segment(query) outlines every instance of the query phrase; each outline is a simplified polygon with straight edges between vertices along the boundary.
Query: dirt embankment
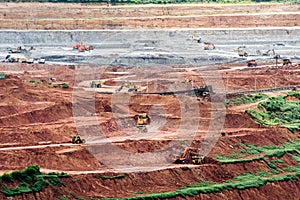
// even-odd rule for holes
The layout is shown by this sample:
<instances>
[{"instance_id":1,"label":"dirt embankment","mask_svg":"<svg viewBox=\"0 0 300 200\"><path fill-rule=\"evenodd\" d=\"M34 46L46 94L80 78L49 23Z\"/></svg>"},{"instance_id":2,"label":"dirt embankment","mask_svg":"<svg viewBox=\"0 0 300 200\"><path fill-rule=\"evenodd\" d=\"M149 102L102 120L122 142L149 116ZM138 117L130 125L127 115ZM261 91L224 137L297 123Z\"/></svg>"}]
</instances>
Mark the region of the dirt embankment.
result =
<instances>
[{"instance_id":1,"label":"dirt embankment","mask_svg":"<svg viewBox=\"0 0 300 200\"><path fill-rule=\"evenodd\" d=\"M67 29L71 30L76 29L121 29L144 28L201 28L256 27L287 26L299 26L299 5L281 4L263 4L233 5L191 4L183 5L150 5L105 7L97 5L64 4L58 3L53 4L49 3L24 3L20 4L12 3L1 3L0 18L0 29ZM55 15L52 11L56 10Z\"/></svg>"},{"instance_id":2,"label":"dirt embankment","mask_svg":"<svg viewBox=\"0 0 300 200\"><path fill-rule=\"evenodd\" d=\"M233 177L233 174L225 168L221 167L207 165L201 168L194 168L188 169L182 168L145 173L127 174L123 174L121 178L106 179L105 177L116 177L121 174L108 173L102 174L76 175L68 178L61 178L65 186L53 188L49 187L34 195L30 194L25 194L13 197L16 199L21 200L34 199L46 199L44 198L59 199L66 196L69 199L87 198L100 199L104 197L127 197L138 196L152 193L156 193L168 191L175 191L179 188L192 184L196 184L200 181L204 181L204 177L214 177L214 179L227 180ZM265 199L288 199L296 199L300 194L300 188L299 179L291 181L267 183L267 184L258 188L253 188L242 190L225 190L221 193L209 194L200 194L185 198L178 196L171 199L196 199L234 199L241 200L246 198L258 200ZM239 171L243 168L249 166L238 166L232 168L233 171ZM6 197L0 194L1 199L6 199ZM262 167L256 163L256 165L251 167Z\"/></svg>"},{"instance_id":3,"label":"dirt embankment","mask_svg":"<svg viewBox=\"0 0 300 200\"><path fill-rule=\"evenodd\" d=\"M300 67L300 63L294 63L291 65L282 66L282 62L280 62L276 68L275 60L273 63L269 63L264 67L251 69L251 68L238 69L230 72L226 70L222 71L223 79L225 86L229 92L266 89L278 87L284 87L296 85L299 85Z\"/></svg>"}]
</instances>

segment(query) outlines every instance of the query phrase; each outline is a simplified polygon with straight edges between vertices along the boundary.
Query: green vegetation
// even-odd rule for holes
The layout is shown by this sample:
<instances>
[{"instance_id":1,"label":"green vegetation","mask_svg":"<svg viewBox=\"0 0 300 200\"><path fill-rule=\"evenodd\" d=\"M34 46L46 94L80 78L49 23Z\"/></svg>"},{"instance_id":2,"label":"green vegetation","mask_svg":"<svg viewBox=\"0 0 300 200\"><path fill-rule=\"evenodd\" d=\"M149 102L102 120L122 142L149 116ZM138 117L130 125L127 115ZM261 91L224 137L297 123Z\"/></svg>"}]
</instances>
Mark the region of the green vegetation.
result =
<instances>
[{"instance_id":1,"label":"green vegetation","mask_svg":"<svg viewBox=\"0 0 300 200\"><path fill-rule=\"evenodd\" d=\"M296 141L290 141L286 143L279 146L272 145L268 146L257 146L250 144L247 145L243 144L238 144L243 148L240 152L232 154L227 156L220 154L216 156L216 159L223 164L249 162L257 160L263 160L266 156L270 158L275 157L280 158L284 155L293 153L300 154L300 141L298 140ZM283 162L282 160L279 162ZM231 158L236 158L234 159Z\"/></svg>"},{"instance_id":2,"label":"green vegetation","mask_svg":"<svg viewBox=\"0 0 300 200\"><path fill-rule=\"evenodd\" d=\"M53 84L51 82L47 83L46 82L45 80L41 80L41 82L33 80L29 80L30 83L35 83L35 87L43 85L46 86L50 87L52 85L53 88L62 88L66 89L70 87L69 86L67 83L55 84L51 85Z\"/></svg>"},{"instance_id":3,"label":"green vegetation","mask_svg":"<svg viewBox=\"0 0 300 200\"><path fill-rule=\"evenodd\" d=\"M272 97L270 98L266 101L259 103L258 108L261 110L247 110L246 113L250 114L257 122L266 126L278 125L282 125L287 128L291 131L300 130L300 100L285 100L290 96L297 97L297 99L300 95L300 94L297 90L296 92L291 92L284 96Z\"/></svg>"},{"instance_id":4,"label":"green vegetation","mask_svg":"<svg viewBox=\"0 0 300 200\"><path fill-rule=\"evenodd\" d=\"M126 174L118 174L120 175L112 176L96 176L96 178L99 178L103 180L110 179L108 180L119 179L124 178L128 175Z\"/></svg>"},{"instance_id":5,"label":"green vegetation","mask_svg":"<svg viewBox=\"0 0 300 200\"><path fill-rule=\"evenodd\" d=\"M12 173L8 174L6 173L1 176L0 177L0 184L2 188L1 192L6 196L12 196L19 195L25 193L30 193L42 191L42 189L48 186L61 186L65 185L59 180L61 179L59 178L66 177L70 176L64 173L55 173L41 174L39 166L35 165L36 166L30 166L26 169L22 171L13 171ZM10 183L14 183L12 182L17 182L19 186L12 188L8 188L7 184Z\"/></svg>"},{"instance_id":6,"label":"green vegetation","mask_svg":"<svg viewBox=\"0 0 300 200\"><path fill-rule=\"evenodd\" d=\"M60 87L65 88L69 88L69 85L65 83L64 83L60 85L62 86Z\"/></svg>"},{"instance_id":7,"label":"green vegetation","mask_svg":"<svg viewBox=\"0 0 300 200\"><path fill-rule=\"evenodd\" d=\"M257 93L259 94L251 95L245 95L241 97L236 98L228 99L225 100L225 104L230 105L235 105L248 104L260 101L269 97L265 94Z\"/></svg>"},{"instance_id":8,"label":"green vegetation","mask_svg":"<svg viewBox=\"0 0 300 200\"><path fill-rule=\"evenodd\" d=\"M57 88L66 88L64 89L69 88L69 85L65 83L61 83L63 84L53 84L52 87Z\"/></svg>"},{"instance_id":9,"label":"green vegetation","mask_svg":"<svg viewBox=\"0 0 300 200\"><path fill-rule=\"evenodd\" d=\"M0 79L5 79L6 78L6 74L2 73L0 73Z\"/></svg>"},{"instance_id":10,"label":"green vegetation","mask_svg":"<svg viewBox=\"0 0 300 200\"><path fill-rule=\"evenodd\" d=\"M184 171L189 170L189 167L182 167L180 168Z\"/></svg>"},{"instance_id":11,"label":"green vegetation","mask_svg":"<svg viewBox=\"0 0 300 200\"><path fill-rule=\"evenodd\" d=\"M257 160L261 160L265 162L269 168L269 171L273 174L279 174L283 171L285 171L285 169L280 169L275 165L284 163L284 161L279 159L275 159L270 161L267 160L267 158L280 158L286 154L290 155L291 156L299 163L300 163L300 159L299 159L298 155L300 155L300 141L298 140L296 141L290 141L286 143L279 146L272 145L268 146L257 146L249 144L247 145L244 144L240 145L243 149L238 153L226 156L221 154L216 157L217 160L223 164L229 164L238 163L251 162ZM232 157L238 157L241 159L232 159Z\"/></svg>"}]
</instances>

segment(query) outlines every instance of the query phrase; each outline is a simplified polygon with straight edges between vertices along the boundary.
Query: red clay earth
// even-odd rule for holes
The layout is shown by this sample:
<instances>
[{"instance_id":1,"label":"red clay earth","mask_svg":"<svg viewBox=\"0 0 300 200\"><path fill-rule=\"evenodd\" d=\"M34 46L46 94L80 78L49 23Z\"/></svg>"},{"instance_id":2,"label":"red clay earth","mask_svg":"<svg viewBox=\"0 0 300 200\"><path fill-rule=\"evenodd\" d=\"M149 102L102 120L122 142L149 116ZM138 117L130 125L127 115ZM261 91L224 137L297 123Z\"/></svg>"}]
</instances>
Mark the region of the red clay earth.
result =
<instances>
[{"instance_id":1,"label":"red clay earth","mask_svg":"<svg viewBox=\"0 0 300 200\"><path fill-rule=\"evenodd\" d=\"M265 162L255 161L246 163L222 164L216 162L215 156L219 154L229 155L241 151L240 143L259 145L278 145L298 138L298 134L279 127L264 127L255 123L244 111L250 108L256 108L256 103L244 106L231 106L226 108L226 116L223 131L227 132L228 136L220 138L214 147L204 160L204 164L197 166L189 166L188 170L183 169L181 165L170 165L171 169L163 169L151 172L136 172L128 173L123 179L103 180L99 177L107 175L116 175L112 170L96 159L81 145L69 145L70 137L77 131L72 116L72 94L75 74L77 70L72 70L67 67L53 65L52 77L54 77L60 82L69 83L70 89L54 88L48 84L46 71L39 65L6 64L2 63L1 68L5 69L12 65L19 65L23 70L8 74L6 80L0 80L0 114L1 145L0 150L2 172L18 169L23 169L30 165L38 164L45 171L65 171L73 176L62 179L66 187L48 188L36 194L28 194L18 195L13 199L38 199L66 197L73 199L80 197L91 197L95 198L108 197L129 197L141 191L145 194L176 190L181 187L203 181L208 181L219 183L231 179L235 176L251 172L255 173L269 169ZM170 139L162 139L167 132L172 132L177 130L181 112L176 96L142 95L135 94L131 96L129 104L129 112L132 117L138 113L148 111L152 105L159 103L170 116L166 118L166 122L157 138L138 140L131 140L126 138L127 134L123 130L122 123L117 123L111 110L111 95L103 94L97 94L95 98L96 114L100 125L113 144L129 152L143 153L156 151L168 144ZM218 70L228 84L228 91L235 91L252 89L254 79L249 77L257 76L257 85L260 89L272 87L273 83L266 80L271 75L275 75L279 86L298 84L300 64L295 64L290 67L273 68L271 65L259 68L250 68L231 70ZM257 189L235 190L228 190L215 194L200 194L186 199L227 199L240 199L244 198L259 199L268 199L271 192L274 199L288 198L295 199L300 193L299 180L282 182L269 183ZM199 148L202 143L204 134L210 122L211 104L208 99L198 101L196 97L190 97L191 101L195 101L199 105L200 117L198 132L191 145ZM186 78L193 78L200 86L203 81L194 71L180 69L178 73L184 74ZM118 71L134 72L135 68L106 68L107 72ZM293 166L297 164L288 154L281 158L289 165ZM103 77L112 79L121 75L108 74ZM289 79L279 75L290 73ZM0 192L0 199L6 199L4 195ZM240 84L248 81L248 86ZM29 145L34 146L29 149L24 148ZM184 146L177 151L183 152ZM41 147L33 148L38 145L45 145ZM29 71L33 68L39 71ZM53 147L49 144L58 144ZM7 149L12 146L16 149ZM114 85L112 80L109 85ZM31 84L30 80L36 80ZM182 199L180 196L174 199Z\"/></svg>"}]
</instances>

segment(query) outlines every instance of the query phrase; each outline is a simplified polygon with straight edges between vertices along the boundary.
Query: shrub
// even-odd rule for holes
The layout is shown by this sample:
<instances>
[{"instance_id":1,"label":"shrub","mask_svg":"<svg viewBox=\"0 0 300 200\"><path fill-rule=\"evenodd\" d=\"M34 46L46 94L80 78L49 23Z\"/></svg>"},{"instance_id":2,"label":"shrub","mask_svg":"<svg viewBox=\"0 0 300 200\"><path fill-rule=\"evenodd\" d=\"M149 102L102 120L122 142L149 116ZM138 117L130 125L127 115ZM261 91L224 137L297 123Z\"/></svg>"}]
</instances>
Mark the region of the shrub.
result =
<instances>
[{"instance_id":1,"label":"shrub","mask_svg":"<svg viewBox=\"0 0 300 200\"><path fill-rule=\"evenodd\" d=\"M262 100L268 98L268 96L264 94L258 93L260 94L250 95L245 95L241 97L229 99L225 100L225 104L232 105L236 105L247 104L257 102Z\"/></svg>"},{"instance_id":2,"label":"shrub","mask_svg":"<svg viewBox=\"0 0 300 200\"><path fill-rule=\"evenodd\" d=\"M126 174L118 174L120 175L112 176L100 176L97 178L101 178L103 180L110 179L108 180L119 179L126 177L128 175Z\"/></svg>"},{"instance_id":3,"label":"shrub","mask_svg":"<svg viewBox=\"0 0 300 200\"><path fill-rule=\"evenodd\" d=\"M185 171L190 169L188 168L190 167L181 167L181 169Z\"/></svg>"},{"instance_id":4,"label":"shrub","mask_svg":"<svg viewBox=\"0 0 300 200\"><path fill-rule=\"evenodd\" d=\"M60 87L65 88L69 88L69 85L65 83L64 83L60 85L62 86Z\"/></svg>"},{"instance_id":5,"label":"shrub","mask_svg":"<svg viewBox=\"0 0 300 200\"><path fill-rule=\"evenodd\" d=\"M11 174L4 173L1 177L0 176L1 181L6 182L13 182L13 178Z\"/></svg>"},{"instance_id":6,"label":"shrub","mask_svg":"<svg viewBox=\"0 0 300 200\"><path fill-rule=\"evenodd\" d=\"M258 108L261 110L247 110L246 113L247 113L251 116L259 123L267 126L278 125L282 125L292 131L296 130L300 130L300 102L299 100L295 101L289 101L285 100L286 96L277 96L279 97L272 97L267 100L267 101L259 103ZM294 95L298 96L298 93L289 93L287 96L290 95Z\"/></svg>"},{"instance_id":7,"label":"shrub","mask_svg":"<svg viewBox=\"0 0 300 200\"><path fill-rule=\"evenodd\" d=\"M14 171L10 174L4 174L1 178L2 182L12 182L15 180L21 183L17 187L9 189L4 184L1 192L5 194L7 196L11 196L18 195L24 193L38 192L42 190L44 188L50 185L51 186L64 186L63 182L60 181L59 177L65 177L70 176L65 173L56 173L42 174L40 171L40 167L36 165L34 166L30 166L26 169L22 171Z\"/></svg>"}]
</instances>

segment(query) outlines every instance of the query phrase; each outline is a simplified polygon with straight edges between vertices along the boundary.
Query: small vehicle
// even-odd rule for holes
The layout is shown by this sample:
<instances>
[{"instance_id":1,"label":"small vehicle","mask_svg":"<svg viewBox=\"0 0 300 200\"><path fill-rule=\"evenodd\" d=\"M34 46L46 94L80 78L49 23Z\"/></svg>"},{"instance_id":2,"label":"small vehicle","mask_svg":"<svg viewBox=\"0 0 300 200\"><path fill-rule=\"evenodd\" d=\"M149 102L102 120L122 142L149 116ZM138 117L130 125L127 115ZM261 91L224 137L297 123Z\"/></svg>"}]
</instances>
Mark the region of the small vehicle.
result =
<instances>
[{"instance_id":1,"label":"small vehicle","mask_svg":"<svg viewBox=\"0 0 300 200\"><path fill-rule=\"evenodd\" d=\"M248 55L248 53L244 51L239 51L238 54L240 57L247 57Z\"/></svg>"},{"instance_id":2,"label":"small vehicle","mask_svg":"<svg viewBox=\"0 0 300 200\"><path fill-rule=\"evenodd\" d=\"M291 59L287 58L284 58L283 61L283 66L284 66L287 65L285 66L292 65L292 63Z\"/></svg>"},{"instance_id":3,"label":"small vehicle","mask_svg":"<svg viewBox=\"0 0 300 200\"><path fill-rule=\"evenodd\" d=\"M202 48L205 50L211 50L215 49L215 45L211 43L209 43Z\"/></svg>"},{"instance_id":4,"label":"small vehicle","mask_svg":"<svg viewBox=\"0 0 300 200\"><path fill-rule=\"evenodd\" d=\"M197 43L201 43L202 41L201 42L202 38L199 36L192 36L192 40L195 41L197 41Z\"/></svg>"},{"instance_id":5,"label":"small vehicle","mask_svg":"<svg viewBox=\"0 0 300 200\"><path fill-rule=\"evenodd\" d=\"M247 62L247 66L250 67L256 67L257 65L256 60L252 59L253 60L248 60Z\"/></svg>"},{"instance_id":6,"label":"small vehicle","mask_svg":"<svg viewBox=\"0 0 300 200\"><path fill-rule=\"evenodd\" d=\"M39 59L38 62L40 64L45 64L45 59Z\"/></svg>"},{"instance_id":7,"label":"small vehicle","mask_svg":"<svg viewBox=\"0 0 300 200\"><path fill-rule=\"evenodd\" d=\"M72 49L77 49L84 44L81 42L79 42L77 43L72 46L74 48Z\"/></svg>"},{"instance_id":8,"label":"small vehicle","mask_svg":"<svg viewBox=\"0 0 300 200\"><path fill-rule=\"evenodd\" d=\"M81 144L85 143L85 139L82 138L78 135L76 135L72 137L71 142L71 143L76 144Z\"/></svg>"},{"instance_id":9,"label":"small vehicle","mask_svg":"<svg viewBox=\"0 0 300 200\"><path fill-rule=\"evenodd\" d=\"M82 42L79 42L75 44L71 47L74 49L77 49L78 51L79 52L90 51L94 49L94 47L90 45L86 45Z\"/></svg>"}]
</instances>

